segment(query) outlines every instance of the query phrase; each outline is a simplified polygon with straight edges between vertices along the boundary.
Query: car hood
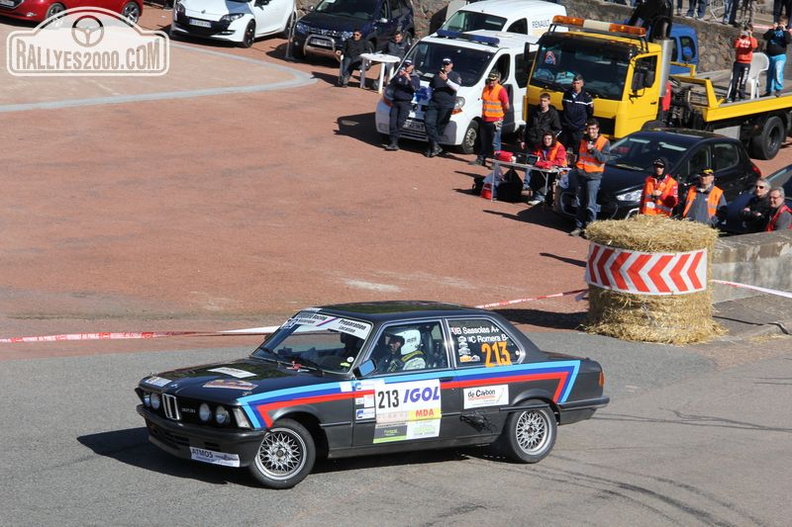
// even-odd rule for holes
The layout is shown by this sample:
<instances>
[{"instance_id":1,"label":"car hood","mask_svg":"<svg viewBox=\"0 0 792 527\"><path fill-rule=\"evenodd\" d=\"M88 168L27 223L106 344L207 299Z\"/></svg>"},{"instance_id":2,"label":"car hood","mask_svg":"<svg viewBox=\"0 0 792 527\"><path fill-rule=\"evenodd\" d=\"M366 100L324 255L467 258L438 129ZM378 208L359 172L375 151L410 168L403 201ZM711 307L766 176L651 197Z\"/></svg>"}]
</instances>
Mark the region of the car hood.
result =
<instances>
[{"instance_id":1,"label":"car hood","mask_svg":"<svg viewBox=\"0 0 792 527\"><path fill-rule=\"evenodd\" d=\"M315 28L325 30L329 30L352 33L353 29L363 26L367 22L357 18L347 17L324 13L312 12L304 16L298 21Z\"/></svg>"},{"instance_id":2,"label":"car hood","mask_svg":"<svg viewBox=\"0 0 792 527\"><path fill-rule=\"evenodd\" d=\"M231 13L252 13L249 2L237 2L225 0L181 0L181 4L184 6L186 11L192 14L199 14L214 15L218 17Z\"/></svg>"},{"instance_id":3,"label":"car hood","mask_svg":"<svg viewBox=\"0 0 792 527\"><path fill-rule=\"evenodd\" d=\"M634 190L638 188L642 188L646 178L649 174L642 170L633 170L606 165L600 188L600 194L615 195L620 194L626 191Z\"/></svg>"},{"instance_id":4,"label":"car hood","mask_svg":"<svg viewBox=\"0 0 792 527\"><path fill-rule=\"evenodd\" d=\"M328 381L332 376L324 375L312 369L295 369L284 364L252 358L248 358L230 362L208 364L157 373L142 380L141 385L148 387L160 387L164 392L180 396L221 401L286 388L310 385Z\"/></svg>"}]
</instances>

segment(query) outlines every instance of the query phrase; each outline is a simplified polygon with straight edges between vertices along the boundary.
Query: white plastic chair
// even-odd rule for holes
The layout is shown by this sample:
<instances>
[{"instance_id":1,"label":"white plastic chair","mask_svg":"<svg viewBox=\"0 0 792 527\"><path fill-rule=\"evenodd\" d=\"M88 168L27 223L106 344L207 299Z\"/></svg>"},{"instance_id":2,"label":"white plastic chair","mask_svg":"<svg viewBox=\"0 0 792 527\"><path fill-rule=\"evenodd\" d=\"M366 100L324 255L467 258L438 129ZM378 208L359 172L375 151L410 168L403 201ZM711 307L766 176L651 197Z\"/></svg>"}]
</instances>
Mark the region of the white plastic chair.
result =
<instances>
[{"instance_id":1,"label":"white plastic chair","mask_svg":"<svg viewBox=\"0 0 792 527\"><path fill-rule=\"evenodd\" d=\"M769 59L765 53L754 51L746 83L746 89L751 99L759 97L759 84L764 76L763 74L769 69Z\"/></svg>"}]
</instances>

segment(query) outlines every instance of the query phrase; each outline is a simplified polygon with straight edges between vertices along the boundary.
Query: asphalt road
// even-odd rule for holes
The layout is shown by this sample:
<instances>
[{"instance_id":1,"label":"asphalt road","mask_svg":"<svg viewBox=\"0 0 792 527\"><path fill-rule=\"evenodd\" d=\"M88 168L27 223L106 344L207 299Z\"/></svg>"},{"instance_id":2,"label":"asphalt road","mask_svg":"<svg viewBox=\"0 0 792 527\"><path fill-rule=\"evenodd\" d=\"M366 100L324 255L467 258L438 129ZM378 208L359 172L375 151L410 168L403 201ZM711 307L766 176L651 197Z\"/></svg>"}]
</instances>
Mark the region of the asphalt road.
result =
<instances>
[{"instance_id":1,"label":"asphalt road","mask_svg":"<svg viewBox=\"0 0 792 527\"><path fill-rule=\"evenodd\" d=\"M607 338L568 332L531 334L546 349L583 352L604 364L612 403L592 420L560 428L558 441L552 454L536 466L507 463L480 449L453 450L388 457L374 457L321 463L305 481L288 492L258 488L245 471L204 465L173 458L148 443L132 390L139 379L152 371L245 355L248 348L156 352L5 361L0 372L4 406L3 447L0 456L4 483L0 492L0 524L5 526L276 525L731 525L788 525L788 492L792 485L789 456L792 433L792 381L788 374L792 353L789 338L769 342L781 350L778 356L719 371L694 349L630 344Z\"/></svg>"}]
</instances>

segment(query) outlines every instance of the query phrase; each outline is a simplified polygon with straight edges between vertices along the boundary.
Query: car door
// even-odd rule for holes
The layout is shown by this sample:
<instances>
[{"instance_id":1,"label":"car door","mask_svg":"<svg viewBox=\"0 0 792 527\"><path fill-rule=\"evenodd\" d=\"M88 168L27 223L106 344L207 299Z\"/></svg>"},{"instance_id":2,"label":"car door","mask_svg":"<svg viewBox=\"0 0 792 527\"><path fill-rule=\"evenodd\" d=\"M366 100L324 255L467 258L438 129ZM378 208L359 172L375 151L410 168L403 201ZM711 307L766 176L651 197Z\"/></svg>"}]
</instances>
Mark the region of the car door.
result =
<instances>
[{"instance_id":1,"label":"car door","mask_svg":"<svg viewBox=\"0 0 792 527\"><path fill-rule=\"evenodd\" d=\"M524 359L525 353L518 341L496 321L484 316L452 318L447 321L451 339L451 354L456 366L456 378L454 382L459 400L455 405L461 409L455 434L460 439L481 439L499 434L508 415L500 409L511 404L513 398L525 389L519 372L510 370Z\"/></svg>"},{"instance_id":2,"label":"car door","mask_svg":"<svg viewBox=\"0 0 792 527\"><path fill-rule=\"evenodd\" d=\"M294 0L252 0L250 4L256 23L256 35L267 35L279 32L285 25L294 8Z\"/></svg>"},{"instance_id":3,"label":"car door","mask_svg":"<svg viewBox=\"0 0 792 527\"><path fill-rule=\"evenodd\" d=\"M727 142L717 142L712 144L713 156L713 169L715 173L715 185L719 187L723 191L727 201L733 201L747 186L750 174L745 174L745 168L747 164L743 158L743 154L739 144L735 142Z\"/></svg>"},{"instance_id":4,"label":"car door","mask_svg":"<svg viewBox=\"0 0 792 527\"><path fill-rule=\"evenodd\" d=\"M452 385L455 376L448 357L441 320L417 320L404 323L389 324L381 329L366 359L374 362L374 372L352 383L353 389L360 394L355 399L353 445L357 448L366 448L373 451L387 449L395 445L402 449L419 448L415 442L437 442L453 438L455 430L453 421L459 418L458 393ZM413 365L416 369L402 369L418 357L423 359L423 365ZM394 338L402 340L401 348L395 352L392 345Z\"/></svg>"}]
</instances>

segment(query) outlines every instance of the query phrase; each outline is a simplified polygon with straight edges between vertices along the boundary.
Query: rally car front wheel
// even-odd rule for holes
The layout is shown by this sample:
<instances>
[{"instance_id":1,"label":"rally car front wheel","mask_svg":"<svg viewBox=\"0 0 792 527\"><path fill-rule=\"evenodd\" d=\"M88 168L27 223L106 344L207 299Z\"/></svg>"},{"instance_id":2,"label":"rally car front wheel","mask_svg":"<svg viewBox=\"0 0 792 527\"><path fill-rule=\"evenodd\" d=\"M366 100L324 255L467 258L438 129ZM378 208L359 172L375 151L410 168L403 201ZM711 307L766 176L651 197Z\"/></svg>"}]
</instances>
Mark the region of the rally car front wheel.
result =
<instances>
[{"instance_id":1,"label":"rally car front wheel","mask_svg":"<svg viewBox=\"0 0 792 527\"><path fill-rule=\"evenodd\" d=\"M538 462L548 455L552 449L556 440L557 426L554 414L549 407L544 406L510 414L507 420L503 433L501 446L508 457L515 461L525 463L534 463Z\"/></svg>"},{"instance_id":2,"label":"rally car front wheel","mask_svg":"<svg viewBox=\"0 0 792 527\"><path fill-rule=\"evenodd\" d=\"M289 419L283 419L275 423L260 443L254 462L249 467L252 474L259 482L268 487L279 489L291 488L303 480L312 470L316 456L315 442L309 431L299 422Z\"/></svg>"}]
</instances>

